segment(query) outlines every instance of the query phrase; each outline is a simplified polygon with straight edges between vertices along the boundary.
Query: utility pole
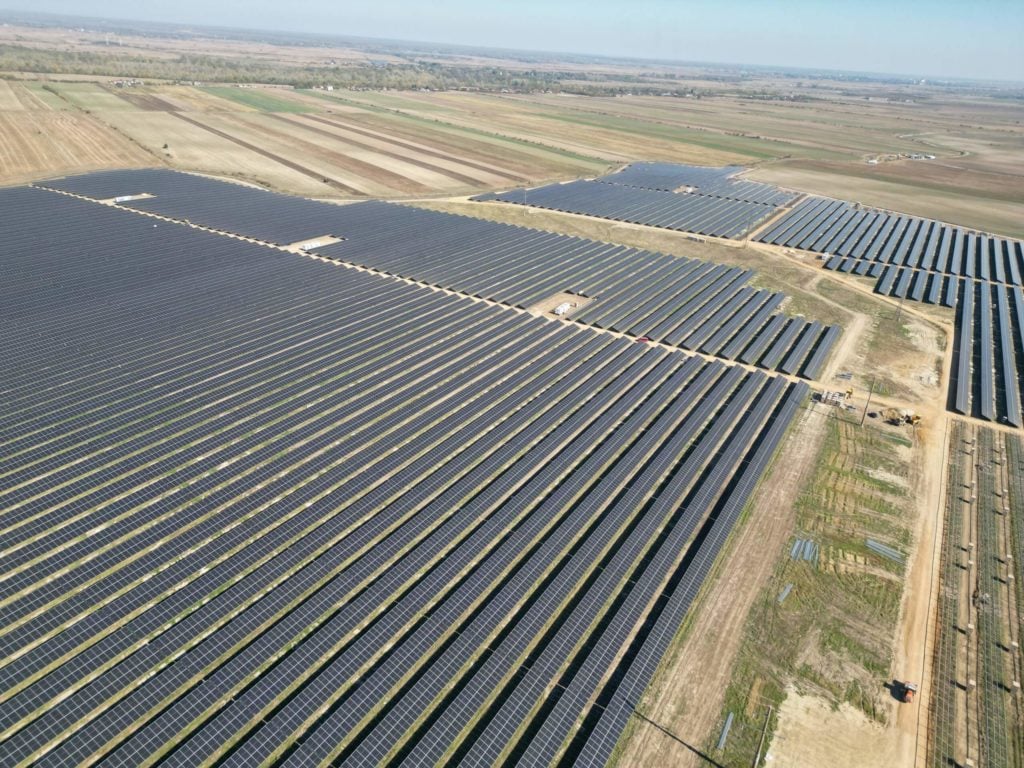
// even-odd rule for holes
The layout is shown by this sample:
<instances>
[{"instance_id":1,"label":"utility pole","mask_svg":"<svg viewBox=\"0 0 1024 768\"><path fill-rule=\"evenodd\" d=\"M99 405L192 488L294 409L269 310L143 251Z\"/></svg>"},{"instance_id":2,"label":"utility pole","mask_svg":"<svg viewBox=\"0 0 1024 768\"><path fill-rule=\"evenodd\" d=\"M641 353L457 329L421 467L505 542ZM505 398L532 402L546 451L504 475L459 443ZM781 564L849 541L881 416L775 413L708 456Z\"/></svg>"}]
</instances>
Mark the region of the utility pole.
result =
<instances>
[{"instance_id":1,"label":"utility pole","mask_svg":"<svg viewBox=\"0 0 1024 768\"><path fill-rule=\"evenodd\" d=\"M875 377L872 377L871 386L870 384L869 392L862 416L859 426L863 426L869 408L874 386L875 386Z\"/></svg>"}]
</instances>

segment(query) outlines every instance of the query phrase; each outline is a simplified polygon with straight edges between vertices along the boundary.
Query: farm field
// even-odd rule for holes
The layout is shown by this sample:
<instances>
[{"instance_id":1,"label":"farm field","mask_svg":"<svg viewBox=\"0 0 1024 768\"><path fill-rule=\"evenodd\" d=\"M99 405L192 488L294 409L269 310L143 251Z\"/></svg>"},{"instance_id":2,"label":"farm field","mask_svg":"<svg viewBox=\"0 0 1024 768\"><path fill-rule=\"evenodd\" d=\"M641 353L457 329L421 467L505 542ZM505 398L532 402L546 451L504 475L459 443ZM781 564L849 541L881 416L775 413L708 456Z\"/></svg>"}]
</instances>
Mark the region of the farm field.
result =
<instances>
[{"instance_id":1,"label":"farm field","mask_svg":"<svg viewBox=\"0 0 1024 768\"><path fill-rule=\"evenodd\" d=\"M1020 128L1021 108L929 94L921 103L872 103L866 110L861 99L828 97L805 102L770 101L760 102L725 97L681 100L650 97L595 98L567 96L481 96L470 94L386 94L360 93L344 96L347 102L370 104L399 113L486 129L491 116L501 116L502 131L526 139L550 143L617 162L645 159L712 165L740 164L756 166L748 178L779 184L788 188L847 199L972 226L1012 236L1022 234L1020 221L1024 219L1024 166L1020 159L1024 133ZM937 154L936 162L901 160L867 166L866 158L914 152ZM643 156L625 148L630 139L644 143Z\"/></svg>"},{"instance_id":2,"label":"farm field","mask_svg":"<svg viewBox=\"0 0 1024 768\"><path fill-rule=\"evenodd\" d=\"M627 162L634 159L651 159L705 165L722 165L775 156L767 142L724 136L709 136L700 131L617 116L592 116L575 110L576 100L566 96L556 107L534 103L530 98L512 99L499 96L456 93L384 95L361 92L345 95L346 101L484 131L499 131L503 135L613 162ZM643 156L637 156L638 141L644 147Z\"/></svg>"},{"instance_id":3,"label":"farm field","mask_svg":"<svg viewBox=\"0 0 1024 768\"><path fill-rule=\"evenodd\" d=\"M568 100L574 109L588 113L643 120L777 142L773 156L783 161L759 163L749 177L791 188L945 220L1019 237L1024 193L1024 163L1021 159L1024 133L1020 127L1021 108L1013 103L1000 104L928 94L921 102L905 104L874 100L865 108L862 99L826 97L805 102L755 101L726 98L687 100L681 105L650 97L638 97ZM867 165L863 159L900 153L934 153L937 160L928 162L904 160ZM566 105L567 99L555 97L520 97L529 101L542 98L545 105ZM757 154L748 154L744 162L759 161Z\"/></svg>"},{"instance_id":4,"label":"farm field","mask_svg":"<svg viewBox=\"0 0 1024 768\"><path fill-rule=\"evenodd\" d=\"M107 83L74 80L6 82L4 115L58 108L87 120L111 149L105 167L116 167L125 140L137 144L131 161L237 177L281 191L324 197L407 197L461 194L567 179L593 178L622 163L642 159L709 165L754 165L748 176L796 190L829 195L1014 236L1022 236L1024 171L1016 157L1024 141L1014 107L929 94L920 104L874 103L866 111L852 98L833 97L807 102L753 102L735 98L671 99L641 96L612 98L548 95L291 90L287 88L163 85L116 89ZM934 152L936 161L893 160L867 166L866 158L913 152ZM41 157L60 134L48 120L34 148ZM11 163L1 179L23 180ZM56 167L38 160L41 173Z\"/></svg>"},{"instance_id":5,"label":"farm field","mask_svg":"<svg viewBox=\"0 0 1024 768\"><path fill-rule=\"evenodd\" d=\"M64 81L47 83L6 82L0 96L7 102L0 115L8 124L9 146L0 155L0 182L17 183L33 175L107 167L167 166L245 180L280 191L315 197L401 197L461 193L582 173L600 173L611 167L603 161L501 136L447 125L426 125L421 121L282 89L169 86L119 88L97 82ZM59 108L61 119L49 113Z\"/></svg>"},{"instance_id":6,"label":"farm field","mask_svg":"<svg viewBox=\"0 0 1024 768\"><path fill-rule=\"evenodd\" d=\"M19 83L3 83L0 96L6 103L0 111L0 183L24 182L41 175L115 167L139 167L150 163L150 157L127 138L114 132L107 126L89 114L72 108L52 92L39 88L31 88Z\"/></svg>"}]
</instances>

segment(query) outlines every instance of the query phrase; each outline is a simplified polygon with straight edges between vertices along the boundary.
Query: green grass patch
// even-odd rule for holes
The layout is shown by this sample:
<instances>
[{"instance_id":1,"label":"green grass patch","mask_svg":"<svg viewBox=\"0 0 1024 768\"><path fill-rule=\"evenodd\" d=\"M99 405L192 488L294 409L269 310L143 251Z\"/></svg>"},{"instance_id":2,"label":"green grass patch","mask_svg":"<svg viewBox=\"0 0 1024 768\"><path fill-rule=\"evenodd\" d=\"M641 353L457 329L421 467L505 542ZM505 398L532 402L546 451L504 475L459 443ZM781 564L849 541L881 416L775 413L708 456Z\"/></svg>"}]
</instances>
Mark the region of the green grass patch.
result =
<instances>
[{"instance_id":1,"label":"green grass patch","mask_svg":"<svg viewBox=\"0 0 1024 768\"><path fill-rule=\"evenodd\" d=\"M349 98L338 94L310 91L310 94L319 98L337 101L395 120L400 120L413 127L424 128L457 136L463 136L491 144L514 147L519 150L524 150L538 157L562 162L570 160L571 166L567 167L568 172L585 173L603 173L609 171L610 165L608 161L546 144L452 123L439 118L429 118L411 113L400 109L383 107L360 99Z\"/></svg>"},{"instance_id":2,"label":"green grass patch","mask_svg":"<svg viewBox=\"0 0 1024 768\"><path fill-rule=\"evenodd\" d=\"M822 551L818 563L790 559L788 547L780 555L773 578L748 618L740 651L721 714L734 713L734 725L724 752L716 751L718 732L708 735L703 749L722 765L749 765L761 736L768 704L778 708L790 687L821 696L835 708L845 701L879 722L885 719L886 682L892 662L892 641L902 594L901 565L882 559L867 550L864 539L870 537L904 548L910 544L912 515L909 490L901 480L909 475L909 452L883 428L831 418L810 479L796 503L797 536L817 541ZM794 587L782 605L776 599L788 583ZM769 724L769 736L775 731L774 717Z\"/></svg>"},{"instance_id":3,"label":"green grass patch","mask_svg":"<svg viewBox=\"0 0 1024 768\"><path fill-rule=\"evenodd\" d=\"M547 112L544 117L562 122L625 133L630 135L644 137L697 146L759 160L778 158L791 153L792 149L789 145L741 136L734 136L627 118L604 115L589 117L579 113L573 114Z\"/></svg>"},{"instance_id":4,"label":"green grass patch","mask_svg":"<svg viewBox=\"0 0 1024 768\"><path fill-rule=\"evenodd\" d=\"M220 98L244 105L263 112L280 113L307 113L315 111L312 107L275 94L270 93L263 89L227 87L223 86L203 87L202 90Z\"/></svg>"},{"instance_id":5,"label":"green grass patch","mask_svg":"<svg viewBox=\"0 0 1024 768\"><path fill-rule=\"evenodd\" d=\"M19 84L51 109L61 111L67 111L73 107L57 93L53 86L47 83L25 82Z\"/></svg>"}]
</instances>

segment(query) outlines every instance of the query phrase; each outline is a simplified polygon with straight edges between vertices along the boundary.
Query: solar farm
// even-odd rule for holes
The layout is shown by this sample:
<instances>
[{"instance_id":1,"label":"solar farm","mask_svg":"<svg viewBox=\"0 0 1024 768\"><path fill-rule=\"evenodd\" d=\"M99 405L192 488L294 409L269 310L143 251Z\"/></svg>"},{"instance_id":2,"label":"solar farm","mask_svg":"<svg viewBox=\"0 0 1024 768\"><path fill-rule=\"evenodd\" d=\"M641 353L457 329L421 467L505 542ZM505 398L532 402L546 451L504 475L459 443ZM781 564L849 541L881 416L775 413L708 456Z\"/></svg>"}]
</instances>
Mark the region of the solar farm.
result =
<instances>
[{"instance_id":1,"label":"solar farm","mask_svg":"<svg viewBox=\"0 0 1024 768\"><path fill-rule=\"evenodd\" d=\"M761 14L719 3L698 19L669 3L616 19L616 9L489 7L454 21L439 8L294 8L255 0L238 29L228 8L127 9L127 19L16 6L0 11L0 678L0 768L435 766L1024 768L1024 61L1006 46L968 57L965 51L1024 21L1024 11L950 13L878 22L866 14ZM746 64L712 63L717 51L733 51ZM591 42L558 54L572 35Z\"/></svg>"},{"instance_id":2,"label":"solar farm","mask_svg":"<svg viewBox=\"0 0 1024 768\"><path fill-rule=\"evenodd\" d=\"M315 240L308 251L346 263L521 309L531 307L560 292L593 300L569 316L575 322L813 380L818 376L840 334L839 328L777 312L784 299L781 294L747 287L751 271L524 228L381 202L365 202L341 206L294 198L171 171L122 171L44 182L49 188L102 200L124 197L123 206L279 245Z\"/></svg>"},{"instance_id":3,"label":"solar farm","mask_svg":"<svg viewBox=\"0 0 1024 768\"><path fill-rule=\"evenodd\" d=\"M757 237L761 242L823 254L826 269L876 278L875 292L896 298L955 308L955 338L948 407L956 412L1015 427L1024 426L1021 408L1024 384L1024 242L970 231L935 221L868 209L841 201L813 198L801 203Z\"/></svg>"},{"instance_id":4,"label":"solar farm","mask_svg":"<svg viewBox=\"0 0 1024 768\"><path fill-rule=\"evenodd\" d=\"M805 317L783 291L754 287L750 262L716 262L397 203L316 201L163 168L66 176L0 191L3 339L0 511L0 762L4 765L606 765L613 762L699 600L813 384L833 375L841 327ZM792 193L737 177L741 169L637 163L604 177L527 191L529 206L573 212L543 201L571 189L587 200L616 200L606 218L664 228L662 216L619 214L668 206L719 206L668 228L739 238L755 230L757 244L829 255L802 267L876 278L874 293L944 307L954 327L947 409L1011 427L1021 427L1024 303L1021 243L926 220ZM990 706L970 699L946 713L931 747L937 756L961 751L956 722ZM876 530L871 557L906 557L896 540ZM808 568L829 557L812 538Z\"/></svg>"},{"instance_id":5,"label":"solar farm","mask_svg":"<svg viewBox=\"0 0 1024 768\"><path fill-rule=\"evenodd\" d=\"M0 765L511 764L605 765L809 389L792 374L815 375L839 331L777 313L780 296L743 287L747 273L704 263L382 203L330 206L165 170L87 176L0 191L2 401L0 479ZM555 289L597 297L578 318L563 321L523 310ZM329 238L338 242L303 253L283 247ZM632 335L646 329L665 344L639 343Z\"/></svg>"},{"instance_id":6,"label":"solar farm","mask_svg":"<svg viewBox=\"0 0 1024 768\"><path fill-rule=\"evenodd\" d=\"M599 182L662 191L678 192L682 190L707 196L713 196L770 205L784 205L799 197L796 193L781 189L774 185L751 181L736 177L746 169L740 166L709 167L669 163L647 163L631 163L617 172L597 178Z\"/></svg>"},{"instance_id":7,"label":"solar farm","mask_svg":"<svg viewBox=\"0 0 1024 768\"><path fill-rule=\"evenodd\" d=\"M581 180L530 189L523 188L475 196L476 201L498 201L643 225L724 238L739 238L778 213L780 207L792 201L797 195L766 184L732 178L741 168L708 168L662 163L636 163L612 174L592 180Z\"/></svg>"},{"instance_id":8,"label":"solar farm","mask_svg":"<svg viewBox=\"0 0 1024 768\"><path fill-rule=\"evenodd\" d=\"M875 289L881 294L953 307L957 279L971 279L1016 286L1024 285L1024 245L1021 241L992 236L931 220L863 208L854 204L819 198L808 198L758 237L759 241L828 255L825 265L827 269L879 278Z\"/></svg>"}]
</instances>

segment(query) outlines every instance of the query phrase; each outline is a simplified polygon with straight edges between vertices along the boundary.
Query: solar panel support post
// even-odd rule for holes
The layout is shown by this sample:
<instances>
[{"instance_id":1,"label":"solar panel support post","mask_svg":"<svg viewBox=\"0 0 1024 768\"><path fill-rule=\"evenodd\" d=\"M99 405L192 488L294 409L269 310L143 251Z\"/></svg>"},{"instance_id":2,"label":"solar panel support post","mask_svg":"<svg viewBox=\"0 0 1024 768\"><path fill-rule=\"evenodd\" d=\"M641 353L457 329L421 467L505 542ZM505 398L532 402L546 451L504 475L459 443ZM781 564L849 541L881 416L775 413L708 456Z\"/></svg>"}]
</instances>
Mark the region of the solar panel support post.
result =
<instances>
[{"instance_id":1,"label":"solar panel support post","mask_svg":"<svg viewBox=\"0 0 1024 768\"><path fill-rule=\"evenodd\" d=\"M869 409L871 398L873 394L873 389L875 385L875 377L873 377L869 388L869 392L864 409L862 415L859 426L863 426Z\"/></svg>"},{"instance_id":2,"label":"solar panel support post","mask_svg":"<svg viewBox=\"0 0 1024 768\"><path fill-rule=\"evenodd\" d=\"M773 709L773 705L769 705L756 754L752 763L752 768L757 768L761 761L761 757L766 735Z\"/></svg>"},{"instance_id":3,"label":"solar panel support post","mask_svg":"<svg viewBox=\"0 0 1024 768\"><path fill-rule=\"evenodd\" d=\"M758 217L758 212L755 208L751 213L743 239L744 242L750 242L754 230L754 226Z\"/></svg>"}]
</instances>

